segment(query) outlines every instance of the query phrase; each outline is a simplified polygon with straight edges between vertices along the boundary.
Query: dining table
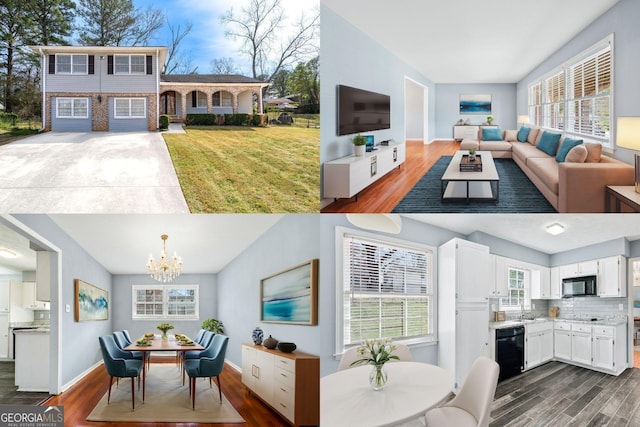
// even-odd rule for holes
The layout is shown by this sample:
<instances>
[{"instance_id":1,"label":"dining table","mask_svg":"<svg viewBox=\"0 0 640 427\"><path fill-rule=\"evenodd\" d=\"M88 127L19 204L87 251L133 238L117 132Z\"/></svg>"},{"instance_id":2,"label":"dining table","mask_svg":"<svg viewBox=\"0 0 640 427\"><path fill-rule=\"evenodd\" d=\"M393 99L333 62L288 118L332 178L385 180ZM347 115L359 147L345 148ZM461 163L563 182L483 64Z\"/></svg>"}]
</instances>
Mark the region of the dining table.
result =
<instances>
[{"instance_id":1,"label":"dining table","mask_svg":"<svg viewBox=\"0 0 640 427\"><path fill-rule=\"evenodd\" d=\"M129 345L122 349L125 351L139 351L143 353L143 361L146 361L151 352L158 351L177 352L181 352L184 356L187 351L199 351L204 350L203 346L195 342L189 345L182 344L172 336L166 339L162 339L157 337L151 340L148 340L148 344L144 345L140 345L136 343L137 340L133 342ZM145 397L146 376L147 364L143 362L142 377L142 382L143 402Z\"/></svg>"},{"instance_id":2,"label":"dining table","mask_svg":"<svg viewBox=\"0 0 640 427\"><path fill-rule=\"evenodd\" d=\"M381 390L374 390L369 383L369 375L374 367L370 365L364 365L335 372L322 378L320 384L320 426L342 427L367 426L390 426L405 422L423 415L428 410L437 406L447 399L453 389L454 383L453 374L440 367L430 364L415 362L389 362L383 366L389 379Z\"/></svg>"}]
</instances>

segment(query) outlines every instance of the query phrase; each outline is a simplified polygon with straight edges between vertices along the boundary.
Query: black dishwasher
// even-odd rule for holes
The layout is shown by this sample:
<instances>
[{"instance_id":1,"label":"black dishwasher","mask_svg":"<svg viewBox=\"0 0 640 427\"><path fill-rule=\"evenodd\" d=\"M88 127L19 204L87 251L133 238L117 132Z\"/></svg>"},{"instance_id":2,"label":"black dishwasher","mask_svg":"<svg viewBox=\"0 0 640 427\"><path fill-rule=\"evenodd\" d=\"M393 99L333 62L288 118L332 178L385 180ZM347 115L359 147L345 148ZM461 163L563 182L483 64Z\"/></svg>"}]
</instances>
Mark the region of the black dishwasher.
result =
<instances>
[{"instance_id":1,"label":"black dishwasher","mask_svg":"<svg viewBox=\"0 0 640 427\"><path fill-rule=\"evenodd\" d=\"M524 326L517 326L499 329L496 329L496 347L495 352L496 356L496 360L500 367L499 380L503 380L512 376L520 374L524 368Z\"/></svg>"}]
</instances>

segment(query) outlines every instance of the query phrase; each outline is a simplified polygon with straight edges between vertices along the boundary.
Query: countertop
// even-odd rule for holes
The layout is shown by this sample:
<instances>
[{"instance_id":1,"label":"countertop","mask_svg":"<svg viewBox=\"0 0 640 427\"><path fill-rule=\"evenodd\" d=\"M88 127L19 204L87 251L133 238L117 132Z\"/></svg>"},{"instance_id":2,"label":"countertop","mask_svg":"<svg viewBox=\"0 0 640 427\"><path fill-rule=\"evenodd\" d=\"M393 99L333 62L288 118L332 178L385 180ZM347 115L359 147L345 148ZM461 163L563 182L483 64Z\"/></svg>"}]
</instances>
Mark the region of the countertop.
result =
<instances>
[{"instance_id":1,"label":"countertop","mask_svg":"<svg viewBox=\"0 0 640 427\"><path fill-rule=\"evenodd\" d=\"M601 325L614 326L627 323L627 319L604 319L596 321L592 321L583 319L567 318L538 318L534 320L512 320L500 322L489 322L489 329L501 329L511 327L521 326L549 321L555 322L556 321L563 321L575 323L580 323L596 325Z\"/></svg>"},{"instance_id":2,"label":"countertop","mask_svg":"<svg viewBox=\"0 0 640 427\"><path fill-rule=\"evenodd\" d=\"M34 329L24 329L14 330L13 333L17 335L22 334L49 334L51 329L47 328L36 328Z\"/></svg>"}]
</instances>

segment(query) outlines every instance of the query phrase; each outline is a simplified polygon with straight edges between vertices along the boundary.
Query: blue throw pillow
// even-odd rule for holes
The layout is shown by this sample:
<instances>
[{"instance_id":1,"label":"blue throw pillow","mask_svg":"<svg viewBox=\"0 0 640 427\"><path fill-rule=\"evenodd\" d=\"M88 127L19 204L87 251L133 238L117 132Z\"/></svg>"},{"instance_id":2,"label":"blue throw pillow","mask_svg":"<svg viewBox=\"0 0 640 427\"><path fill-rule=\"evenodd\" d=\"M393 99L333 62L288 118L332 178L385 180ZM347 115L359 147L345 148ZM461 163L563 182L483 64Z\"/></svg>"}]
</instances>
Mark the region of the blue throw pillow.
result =
<instances>
[{"instance_id":1,"label":"blue throw pillow","mask_svg":"<svg viewBox=\"0 0 640 427\"><path fill-rule=\"evenodd\" d=\"M482 128L482 139L485 141L501 141L503 140L501 130L498 128Z\"/></svg>"},{"instance_id":2,"label":"blue throw pillow","mask_svg":"<svg viewBox=\"0 0 640 427\"><path fill-rule=\"evenodd\" d=\"M564 162L569 151L574 147L578 145L583 144L583 140L579 139L565 138L556 155L556 162Z\"/></svg>"},{"instance_id":3,"label":"blue throw pillow","mask_svg":"<svg viewBox=\"0 0 640 427\"><path fill-rule=\"evenodd\" d=\"M530 130L530 128L523 126L522 126L519 131L517 135L517 140L520 142L527 142L527 138L529 134Z\"/></svg>"},{"instance_id":4,"label":"blue throw pillow","mask_svg":"<svg viewBox=\"0 0 640 427\"><path fill-rule=\"evenodd\" d=\"M542 151L551 156L555 156L561 136L560 134L544 131L537 145L537 148Z\"/></svg>"}]
</instances>

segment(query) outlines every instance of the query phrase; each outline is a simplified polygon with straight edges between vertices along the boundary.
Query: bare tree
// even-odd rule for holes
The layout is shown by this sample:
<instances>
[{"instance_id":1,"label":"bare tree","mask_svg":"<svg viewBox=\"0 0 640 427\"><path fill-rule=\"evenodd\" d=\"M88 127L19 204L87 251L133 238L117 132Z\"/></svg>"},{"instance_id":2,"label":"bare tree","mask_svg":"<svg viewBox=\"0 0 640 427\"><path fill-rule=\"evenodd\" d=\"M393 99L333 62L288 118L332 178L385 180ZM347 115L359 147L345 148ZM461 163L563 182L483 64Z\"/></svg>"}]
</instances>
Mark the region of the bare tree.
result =
<instances>
[{"instance_id":1,"label":"bare tree","mask_svg":"<svg viewBox=\"0 0 640 427\"><path fill-rule=\"evenodd\" d=\"M183 29L180 24L173 26L167 19L167 25L171 34L171 39L169 45L167 57L165 64L165 74L195 74L198 67L193 65L193 60L190 53L185 53L181 51L181 44L182 42L192 30L192 23L188 22Z\"/></svg>"},{"instance_id":2,"label":"bare tree","mask_svg":"<svg viewBox=\"0 0 640 427\"><path fill-rule=\"evenodd\" d=\"M133 46L140 45L144 46L148 45L150 40L154 37L155 33L163 26L165 18L164 12L149 5L145 10L136 10L136 25L130 28L128 38L129 44Z\"/></svg>"},{"instance_id":3,"label":"bare tree","mask_svg":"<svg viewBox=\"0 0 640 427\"><path fill-rule=\"evenodd\" d=\"M307 18L303 12L293 28L284 29L286 16L280 0L249 0L249 4L243 8L236 14L232 8L223 15L220 21L227 26L226 36L242 41L242 53L248 55L251 61L252 77L264 76L268 82L282 68L290 65L318 49L315 45L319 20L319 15L316 10L313 16Z\"/></svg>"},{"instance_id":4,"label":"bare tree","mask_svg":"<svg viewBox=\"0 0 640 427\"><path fill-rule=\"evenodd\" d=\"M211 61L211 72L215 74L238 74L239 71L231 57L227 57L223 58L218 58Z\"/></svg>"}]
</instances>

